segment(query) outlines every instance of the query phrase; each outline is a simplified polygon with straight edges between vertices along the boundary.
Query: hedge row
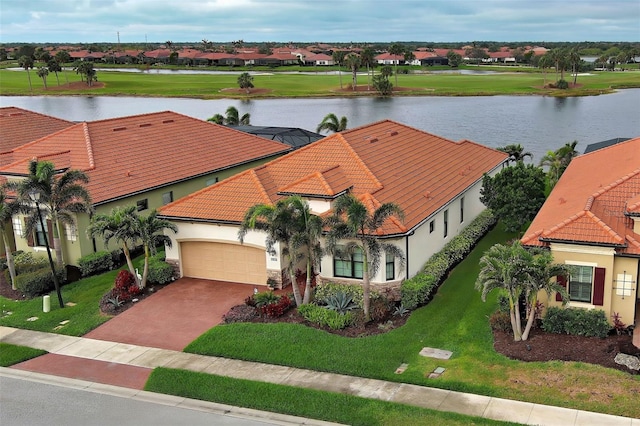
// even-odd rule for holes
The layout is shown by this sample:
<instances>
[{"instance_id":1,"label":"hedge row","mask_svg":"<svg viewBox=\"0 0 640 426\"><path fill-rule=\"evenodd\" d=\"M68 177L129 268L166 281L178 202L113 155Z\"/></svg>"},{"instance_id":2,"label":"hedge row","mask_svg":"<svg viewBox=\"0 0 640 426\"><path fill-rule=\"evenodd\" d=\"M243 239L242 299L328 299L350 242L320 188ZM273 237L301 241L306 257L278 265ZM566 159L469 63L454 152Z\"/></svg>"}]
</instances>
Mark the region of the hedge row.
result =
<instances>
[{"instance_id":1,"label":"hedge row","mask_svg":"<svg viewBox=\"0 0 640 426\"><path fill-rule=\"evenodd\" d=\"M88 276L112 270L114 267L113 253L109 251L99 251L84 256L79 259L78 262L79 267L83 276Z\"/></svg>"},{"instance_id":2,"label":"hedge row","mask_svg":"<svg viewBox=\"0 0 640 426\"><path fill-rule=\"evenodd\" d=\"M54 289L53 275L49 266L31 272L19 274L16 278L16 287L28 297L35 297L49 292ZM61 286L66 280L66 272L65 268L59 269L56 269L56 275Z\"/></svg>"},{"instance_id":3,"label":"hedge row","mask_svg":"<svg viewBox=\"0 0 640 426\"><path fill-rule=\"evenodd\" d=\"M544 331L552 333L605 338L612 328L608 321L604 311L597 309L592 310L571 308L567 308L549 307L543 320L542 327Z\"/></svg>"},{"instance_id":4,"label":"hedge row","mask_svg":"<svg viewBox=\"0 0 640 426\"><path fill-rule=\"evenodd\" d=\"M401 303L407 309L412 310L429 302L440 284L444 281L449 271L467 255L468 255L478 242L496 223L497 219L489 209L481 213L466 227L446 244L441 251L434 254L424 265L422 271L412 278L404 281L401 286Z\"/></svg>"}]
</instances>

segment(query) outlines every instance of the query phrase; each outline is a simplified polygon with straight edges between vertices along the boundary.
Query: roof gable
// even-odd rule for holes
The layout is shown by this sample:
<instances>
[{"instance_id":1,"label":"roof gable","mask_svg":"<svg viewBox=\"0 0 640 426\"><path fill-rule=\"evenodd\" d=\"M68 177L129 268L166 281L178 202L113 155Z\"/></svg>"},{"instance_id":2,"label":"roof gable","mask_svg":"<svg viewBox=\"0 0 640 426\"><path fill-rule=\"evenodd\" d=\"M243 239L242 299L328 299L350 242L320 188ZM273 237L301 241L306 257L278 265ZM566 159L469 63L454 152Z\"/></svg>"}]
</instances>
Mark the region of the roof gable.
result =
<instances>
[{"instance_id":1,"label":"roof gable","mask_svg":"<svg viewBox=\"0 0 640 426\"><path fill-rule=\"evenodd\" d=\"M228 179L215 186L203 190L208 200L217 205L231 205L226 197L243 198L242 205L249 207L266 199L272 204L289 193L330 198L347 189L358 197L367 195L369 202L381 204L391 202L398 204L406 214L404 224L392 223L384 228L385 234L396 234L412 228L441 208L482 177L483 173L489 172L504 162L508 156L504 153L469 141L454 142L389 120L385 120L332 135L254 169L259 184L254 189L260 188L264 193L251 193L244 190L233 191L234 185L239 185L239 181ZM168 217L189 217L189 205L200 206L200 200L182 199L161 208L161 215ZM246 209L239 209L233 212L224 212L225 221L232 217L237 222L241 221ZM211 211L206 220L216 221L222 218L224 214Z\"/></svg>"},{"instance_id":2,"label":"roof gable","mask_svg":"<svg viewBox=\"0 0 640 426\"><path fill-rule=\"evenodd\" d=\"M0 133L0 153L9 151L27 143L60 130L64 129L73 125L74 123L66 120L15 107L2 107L0 110L0 127L2 130Z\"/></svg>"},{"instance_id":3,"label":"roof gable","mask_svg":"<svg viewBox=\"0 0 640 426\"><path fill-rule=\"evenodd\" d=\"M556 185L522 239L523 244L532 245L542 245L551 241L557 241L618 246L618 253L640 254L640 248L633 243L640 238L633 231L633 220L630 216L638 212L640 207L640 138L635 138L576 157L570 164Z\"/></svg>"}]
</instances>

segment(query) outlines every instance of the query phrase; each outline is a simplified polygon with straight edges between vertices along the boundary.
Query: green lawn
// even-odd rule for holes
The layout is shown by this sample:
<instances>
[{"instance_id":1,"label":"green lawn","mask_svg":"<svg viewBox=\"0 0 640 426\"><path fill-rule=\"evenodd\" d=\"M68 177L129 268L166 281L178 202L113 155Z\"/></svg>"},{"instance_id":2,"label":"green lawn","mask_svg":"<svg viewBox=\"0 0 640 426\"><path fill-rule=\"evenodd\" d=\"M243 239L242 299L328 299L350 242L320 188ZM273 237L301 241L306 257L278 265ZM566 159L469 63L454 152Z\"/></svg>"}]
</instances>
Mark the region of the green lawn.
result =
<instances>
[{"instance_id":1,"label":"green lawn","mask_svg":"<svg viewBox=\"0 0 640 426\"><path fill-rule=\"evenodd\" d=\"M495 243L506 241L510 236L495 228L461 264L456 267L430 304L413 312L405 326L385 334L363 338L349 339L296 324L259 324L249 323L216 326L191 343L185 350L189 352L270 363L386 380L403 382L539 403L634 417L640 417L640 406L637 402L637 396L640 392L640 377L588 364L555 362L537 363L525 363L508 359L494 351L492 335L487 318L495 309L495 293L484 304L474 286L479 258L485 250ZM419 356L420 349L427 346L453 351L453 357L445 362ZM426 379L425 375L439 366L446 367L446 372L438 379ZM401 376L394 373L400 363L409 363L409 368Z\"/></svg>"},{"instance_id":2,"label":"green lawn","mask_svg":"<svg viewBox=\"0 0 640 426\"><path fill-rule=\"evenodd\" d=\"M363 398L354 396L245 380L235 379L201 373L163 368L156 368L145 385L145 390L232 405L352 425L372 426L383 425L501 425L512 424L421 408L395 403Z\"/></svg>"},{"instance_id":3,"label":"green lawn","mask_svg":"<svg viewBox=\"0 0 640 426\"><path fill-rule=\"evenodd\" d=\"M45 351L23 346L9 344L0 342L0 367L7 367L48 353Z\"/></svg>"},{"instance_id":4,"label":"green lawn","mask_svg":"<svg viewBox=\"0 0 640 426\"><path fill-rule=\"evenodd\" d=\"M80 94L87 95L185 97L208 98L245 98L244 90L238 93L223 90L238 88L237 75L185 74L170 75L164 74L98 71L98 80L106 84L104 88L86 88L82 90L63 89L67 78L71 82L79 82L81 77L70 70L59 75L61 85L59 87L54 74L50 74L47 81L49 89L45 90L41 79L32 70L31 77L33 92L29 90L26 72L1 69L0 74L0 95L63 95ZM543 89L544 77L540 72L508 72L486 75L440 74L402 74L398 76L398 85L407 89L395 95L439 95L462 96L485 95L554 95L567 96L598 94L616 88L640 87L640 71L622 72L601 72L579 77L578 82L582 87L565 91L551 91ZM253 77L256 89L268 89L267 93L256 94L251 97L325 97L362 95L362 92L340 91L340 77L336 75L314 74L290 74L267 72ZM342 75L342 81L344 88L351 82L351 75ZM360 75L357 83L362 86L367 84L366 76ZM547 83L556 78L552 73L547 73ZM391 80L395 86L395 75ZM376 95L375 90L369 95Z\"/></svg>"}]
</instances>

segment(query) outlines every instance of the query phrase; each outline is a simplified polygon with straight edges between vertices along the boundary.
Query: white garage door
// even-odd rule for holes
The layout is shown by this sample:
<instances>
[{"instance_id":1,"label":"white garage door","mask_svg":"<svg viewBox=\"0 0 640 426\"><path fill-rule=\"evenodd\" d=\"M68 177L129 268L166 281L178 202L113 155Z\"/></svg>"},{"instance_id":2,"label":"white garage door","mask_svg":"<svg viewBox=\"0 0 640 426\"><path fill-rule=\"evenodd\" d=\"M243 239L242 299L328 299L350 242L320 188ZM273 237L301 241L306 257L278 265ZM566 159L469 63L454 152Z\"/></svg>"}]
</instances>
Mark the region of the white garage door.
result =
<instances>
[{"instance_id":1,"label":"white garage door","mask_svg":"<svg viewBox=\"0 0 640 426\"><path fill-rule=\"evenodd\" d=\"M236 244L231 244L207 242L190 242L181 242L181 255L183 275L189 277L253 284L266 285L267 274L266 269L266 255L263 249Z\"/></svg>"}]
</instances>

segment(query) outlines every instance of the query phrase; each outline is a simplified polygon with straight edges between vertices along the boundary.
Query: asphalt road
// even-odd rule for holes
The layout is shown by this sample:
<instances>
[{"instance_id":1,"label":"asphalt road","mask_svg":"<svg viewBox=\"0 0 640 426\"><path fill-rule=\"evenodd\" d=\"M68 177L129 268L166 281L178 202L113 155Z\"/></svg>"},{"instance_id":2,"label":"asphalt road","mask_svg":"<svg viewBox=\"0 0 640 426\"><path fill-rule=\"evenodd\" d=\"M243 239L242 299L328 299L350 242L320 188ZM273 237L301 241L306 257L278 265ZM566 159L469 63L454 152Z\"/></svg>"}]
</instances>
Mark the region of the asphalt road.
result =
<instances>
[{"instance_id":1,"label":"asphalt road","mask_svg":"<svg viewBox=\"0 0 640 426\"><path fill-rule=\"evenodd\" d=\"M61 425L68 426L77 425L90 426L115 425L122 426L131 425L142 426L185 425L256 426L292 424L303 424L304 418L297 422L285 422L281 420L273 423L263 419L258 419L251 414L251 410L247 413L224 414L201 410L183 408L136 399L83 390L22 379L0 376L0 426L52 426ZM165 395L158 395L160 401Z\"/></svg>"}]
</instances>

